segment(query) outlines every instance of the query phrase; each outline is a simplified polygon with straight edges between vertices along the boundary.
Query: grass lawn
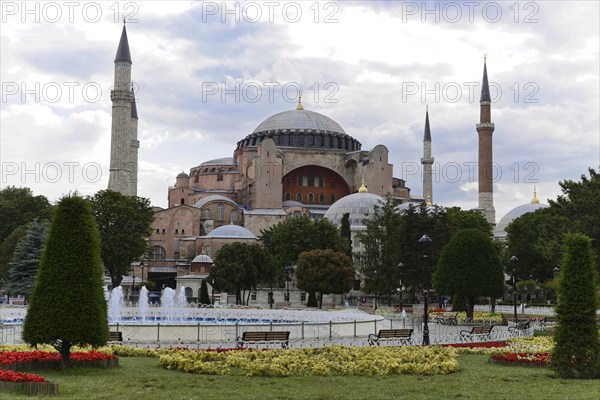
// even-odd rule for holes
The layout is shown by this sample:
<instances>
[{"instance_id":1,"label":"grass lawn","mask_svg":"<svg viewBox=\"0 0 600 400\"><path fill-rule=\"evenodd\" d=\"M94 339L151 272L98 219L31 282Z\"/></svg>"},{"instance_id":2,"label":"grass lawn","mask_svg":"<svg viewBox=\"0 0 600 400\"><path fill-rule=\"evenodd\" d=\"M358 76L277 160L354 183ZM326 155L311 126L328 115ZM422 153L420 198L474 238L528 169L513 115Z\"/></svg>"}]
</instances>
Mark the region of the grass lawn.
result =
<instances>
[{"instance_id":1,"label":"grass lawn","mask_svg":"<svg viewBox=\"0 0 600 400\"><path fill-rule=\"evenodd\" d=\"M247 377L240 374L229 376L213 376L197 375L162 369L157 358L120 358L118 367L111 369L77 368L65 373L57 371L44 371L39 374L60 385L60 395L48 399L89 399L93 400L158 399L170 400L211 399L261 399L321 399L325 400L336 399L352 400L363 399L466 399L499 400L532 399L549 400L553 399L600 400L600 380L590 381L556 379L546 369L499 366L487 363L488 356L474 355L461 355L459 359L461 371L455 374L430 376L409 375L385 377L297 377L277 378ZM23 399L32 397L2 391L0 399Z\"/></svg>"}]
</instances>

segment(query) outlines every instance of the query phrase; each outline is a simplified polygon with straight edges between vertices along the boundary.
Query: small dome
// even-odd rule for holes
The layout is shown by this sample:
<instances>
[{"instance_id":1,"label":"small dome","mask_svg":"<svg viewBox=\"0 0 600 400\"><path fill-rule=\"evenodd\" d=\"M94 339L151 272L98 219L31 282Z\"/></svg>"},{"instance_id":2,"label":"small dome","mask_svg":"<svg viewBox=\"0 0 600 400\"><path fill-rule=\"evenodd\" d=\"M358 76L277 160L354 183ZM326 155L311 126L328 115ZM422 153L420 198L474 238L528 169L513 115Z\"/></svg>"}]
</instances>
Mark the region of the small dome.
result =
<instances>
[{"instance_id":1,"label":"small dome","mask_svg":"<svg viewBox=\"0 0 600 400\"><path fill-rule=\"evenodd\" d=\"M243 239L257 239L257 237L249 230L243 227L232 224L221 226L211 231L206 237L217 238Z\"/></svg>"},{"instance_id":2,"label":"small dome","mask_svg":"<svg viewBox=\"0 0 600 400\"><path fill-rule=\"evenodd\" d=\"M200 166L220 166L224 165L229 166L236 165L235 161L233 157L226 157L222 158L206 161L200 164Z\"/></svg>"},{"instance_id":3,"label":"small dome","mask_svg":"<svg viewBox=\"0 0 600 400\"><path fill-rule=\"evenodd\" d=\"M177 178L189 178L188 174L183 171L177 175Z\"/></svg>"},{"instance_id":4,"label":"small dome","mask_svg":"<svg viewBox=\"0 0 600 400\"><path fill-rule=\"evenodd\" d=\"M495 228L495 237L499 239L505 239L507 235L506 229L511 222L517 218L525 214L541 209L549 207L547 204L543 204L539 203L532 203L524 204L514 208L501 218Z\"/></svg>"},{"instance_id":5,"label":"small dome","mask_svg":"<svg viewBox=\"0 0 600 400\"><path fill-rule=\"evenodd\" d=\"M214 261L208 255L204 254L198 254L192 261L192 263L211 263Z\"/></svg>"},{"instance_id":6,"label":"small dome","mask_svg":"<svg viewBox=\"0 0 600 400\"><path fill-rule=\"evenodd\" d=\"M331 206L323 216L339 226L345 213L349 213L349 221L351 226L363 226L363 219L369 219L374 215L375 205L380 206L383 202L383 198L374 194L366 192L361 192L345 196L331 205Z\"/></svg>"},{"instance_id":7,"label":"small dome","mask_svg":"<svg viewBox=\"0 0 600 400\"><path fill-rule=\"evenodd\" d=\"M235 206L239 208L239 206L236 202L229 198L221 195L211 195L200 199L196 202L194 206L198 208L202 208L203 207L207 204L214 201L222 201L230 204Z\"/></svg>"}]
</instances>

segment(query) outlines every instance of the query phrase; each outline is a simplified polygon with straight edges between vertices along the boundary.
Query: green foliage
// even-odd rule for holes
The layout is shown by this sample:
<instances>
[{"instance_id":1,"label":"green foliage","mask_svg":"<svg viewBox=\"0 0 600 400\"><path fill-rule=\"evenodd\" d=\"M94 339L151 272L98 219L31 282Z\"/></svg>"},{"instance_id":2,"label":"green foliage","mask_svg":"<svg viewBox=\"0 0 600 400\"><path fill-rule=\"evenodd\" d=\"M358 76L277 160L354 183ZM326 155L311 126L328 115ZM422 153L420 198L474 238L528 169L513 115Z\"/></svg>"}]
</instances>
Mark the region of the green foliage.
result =
<instances>
[{"instance_id":1,"label":"green foliage","mask_svg":"<svg viewBox=\"0 0 600 400\"><path fill-rule=\"evenodd\" d=\"M515 220L506 228L508 244L507 256L518 255L519 261L517 267L517 279L520 280L532 278L539 281L544 281L553 277L553 269L557 267L561 253L561 239L569 224L569 220L553 208L544 208L525 214Z\"/></svg>"},{"instance_id":2,"label":"green foliage","mask_svg":"<svg viewBox=\"0 0 600 400\"><path fill-rule=\"evenodd\" d=\"M47 221L39 221L35 219L29 224L29 228L21 241L17 244L13 258L9 265L10 269L10 277L7 290L14 295L19 294L29 297L33 288L37 271L41 256L42 251L46 240L48 224Z\"/></svg>"},{"instance_id":3,"label":"green foliage","mask_svg":"<svg viewBox=\"0 0 600 400\"><path fill-rule=\"evenodd\" d=\"M212 304L208 291L208 287L206 281L207 280L202 280L200 289L199 304L205 305L209 305Z\"/></svg>"},{"instance_id":4,"label":"green foliage","mask_svg":"<svg viewBox=\"0 0 600 400\"><path fill-rule=\"evenodd\" d=\"M300 216L287 219L281 222L265 231L261 231L261 238L267 251L275 257L280 267L294 265L297 261L300 254L305 251L317 249L330 249L344 252L346 248L338 227L328 220L323 218L316 221L306 216Z\"/></svg>"},{"instance_id":5,"label":"green foliage","mask_svg":"<svg viewBox=\"0 0 600 400\"><path fill-rule=\"evenodd\" d=\"M351 228L349 218L350 213L344 213L342 217L340 229L340 233L342 237L345 244L346 248L344 252L347 256L352 257L352 245Z\"/></svg>"},{"instance_id":6,"label":"green foliage","mask_svg":"<svg viewBox=\"0 0 600 400\"><path fill-rule=\"evenodd\" d=\"M0 221L3 221L0 225L0 242L4 241L16 228L31 221L35 218L44 219L48 219L50 214L50 204L47 198L41 195L34 196L30 188L19 188L12 186L8 186L0 191Z\"/></svg>"},{"instance_id":7,"label":"green foliage","mask_svg":"<svg viewBox=\"0 0 600 400\"><path fill-rule=\"evenodd\" d=\"M12 233L0 244L0 279L2 279L7 282L9 278L9 264L13 257L13 255L17 245L25 235L29 227L29 222L14 229Z\"/></svg>"},{"instance_id":8,"label":"green foliage","mask_svg":"<svg viewBox=\"0 0 600 400\"><path fill-rule=\"evenodd\" d=\"M460 295L454 295L452 298L452 311L467 311L467 309L464 297Z\"/></svg>"},{"instance_id":9,"label":"green foliage","mask_svg":"<svg viewBox=\"0 0 600 400\"><path fill-rule=\"evenodd\" d=\"M596 312L599 302L596 282L597 278L594 268L594 259L592 251L591 239L583 234L566 234L564 241L564 253L560 275L560 284L558 302L556 313L558 323L555 332L556 345L551 358L552 366L559 376L563 378L592 379L600 377L600 342Z\"/></svg>"},{"instance_id":10,"label":"green foliage","mask_svg":"<svg viewBox=\"0 0 600 400\"><path fill-rule=\"evenodd\" d=\"M119 286L123 275L127 275L131 267L131 262L143 256L149 250L146 240L152 232L151 225L154 220L154 213L147 198L127 196L111 190L101 190L93 197L89 198L92 204L93 213L100 233L101 245L101 255L104 266L110 275L113 287Z\"/></svg>"},{"instance_id":11,"label":"green foliage","mask_svg":"<svg viewBox=\"0 0 600 400\"><path fill-rule=\"evenodd\" d=\"M596 255L595 264L597 273L600 273L600 173L589 167L589 178L581 174L581 180L577 182L569 180L561 181L559 184L563 193L555 201L549 200L550 206L569 221L569 231L583 233L592 239L592 246Z\"/></svg>"},{"instance_id":12,"label":"green foliage","mask_svg":"<svg viewBox=\"0 0 600 400\"><path fill-rule=\"evenodd\" d=\"M473 309L476 296L498 297L502 295L504 286L504 276L497 252L490 236L478 229L464 229L455 234L450 241L442 250L439 260L437 270L434 275L433 286L438 294L454 294L464 297L467 307L467 314L469 318L473 318Z\"/></svg>"},{"instance_id":13,"label":"green foliage","mask_svg":"<svg viewBox=\"0 0 600 400\"><path fill-rule=\"evenodd\" d=\"M214 279L215 287L219 290L236 293L236 302L239 304L247 304L248 300L243 296L242 291L246 291L249 299L250 292L259 282L272 279L270 274L275 271L273 258L260 245L255 243L251 244L238 242L223 245L217 252L214 261L215 267L211 272L209 279Z\"/></svg>"},{"instance_id":14,"label":"green foliage","mask_svg":"<svg viewBox=\"0 0 600 400\"><path fill-rule=\"evenodd\" d=\"M22 338L31 345L51 344L62 354L63 366L68 367L70 363L70 350L73 345L88 345L97 346L104 345L108 339L107 307L104 295L98 230L88 202L80 197L63 197L58 204L49 231L23 328Z\"/></svg>"},{"instance_id":15,"label":"green foliage","mask_svg":"<svg viewBox=\"0 0 600 400\"><path fill-rule=\"evenodd\" d=\"M338 294L346 293L352 288L355 272L351 258L341 252L328 249L326 250L314 250L301 253L298 262L296 270L297 287L308 292L319 292L323 294L333 293Z\"/></svg>"},{"instance_id":16,"label":"green foliage","mask_svg":"<svg viewBox=\"0 0 600 400\"><path fill-rule=\"evenodd\" d=\"M149 291L154 289L156 286L156 282L152 281L144 281L140 283L140 288L142 287L146 287Z\"/></svg>"}]
</instances>

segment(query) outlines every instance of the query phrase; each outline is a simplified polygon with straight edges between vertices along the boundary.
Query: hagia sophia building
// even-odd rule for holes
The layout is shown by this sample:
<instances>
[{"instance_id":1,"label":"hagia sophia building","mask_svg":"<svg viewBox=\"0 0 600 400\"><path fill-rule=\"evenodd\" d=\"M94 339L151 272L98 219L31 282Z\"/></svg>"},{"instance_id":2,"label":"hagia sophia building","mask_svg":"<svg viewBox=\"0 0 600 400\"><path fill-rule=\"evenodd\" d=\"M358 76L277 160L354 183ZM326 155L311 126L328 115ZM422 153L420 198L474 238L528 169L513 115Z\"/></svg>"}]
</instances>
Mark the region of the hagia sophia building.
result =
<instances>
[{"instance_id":1,"label":"hagia sophia building","mask_svg":"<svg viewBox=\"0 0 600 400\"><path fill-rule=\"evenodd\" d=\"M176 176L174 186L168 188L168 208L156 208L152 234L149 239L151 251L145 261L133 263L133 274L123 278L122 287L135 298L135 281L156 281L156 292L165 287L185 287L187 298L199 298L200 283L209 275L213 257L223 245L233 242L256 243L262 231L291 216L304 215L314 218L328 218L339 226L343 213L350 213L354 252L360 251L361 245L354 235L363 228L362 222L385 195L390 194L400 204L433 202L431 138L428 110L426 114L423 143L423 196L413 196L402 178L393 177L393 165L388 162L389 149L382 143L367 151L334 120L317 112L304 109L299 96L296 108L275 114L260 122L254 130L237 143L231 157L205 161ZM115 83L110 97L113 102L109 188L127 195L137 195L137 162L139 143L137 139L138 116L131 84L131 58L126 29L124 25L115 60ZM491 174L493 124L491 120L491 104L485 62L480 105L481 118L476 127L479 135L479 208L489 221L495 223ZM275 303L298 304L305 302L307 294L294 288L293 282L287 282L286 287L274 290ZM258 289L251 296L251 302L266 303L268 289ZM354 293L360 293L361 276L357 268ZM219 297L216 301L227 302L226 298Z\"/></svg>"}]
</instances>

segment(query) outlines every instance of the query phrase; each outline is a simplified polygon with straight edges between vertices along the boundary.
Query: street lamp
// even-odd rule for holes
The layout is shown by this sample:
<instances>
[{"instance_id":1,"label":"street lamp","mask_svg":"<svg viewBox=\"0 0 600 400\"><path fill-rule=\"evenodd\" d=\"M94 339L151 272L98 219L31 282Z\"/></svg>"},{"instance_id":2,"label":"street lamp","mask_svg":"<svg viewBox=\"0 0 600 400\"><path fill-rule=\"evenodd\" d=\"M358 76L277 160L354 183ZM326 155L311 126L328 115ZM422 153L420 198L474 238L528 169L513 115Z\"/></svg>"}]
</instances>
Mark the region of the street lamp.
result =
<instances>
[{"instance_id":1,"label":"street lamp","mask_svg":"<svg viewBox=\"0 0 600 400\"><path fill-rule=\"evenodd\" d=\"M403 310L403 292L402 281L403 280L399 279L399 289L398 287L400 298L400 312L404 311ZM404 267L404 265L401 261L397 266L397 267L400 272L401 273Z\"/></svg>"},{"instance_id":2,"label":"street lamp","mask_svg":"<svg viewBox=\"0 0 600 400\"><path fill-rule=\"evenodd\" d=\"M428 257L427 252L429 245L433 242L426 233L419 239L419 243L423 246L423 253L424 265L423 269L424 287L425 292L424 301L424 312L423 321L424 325L423 330L423 345L429 345L430 343L429 339L428 316L428 296L429 292L428 265Z\"/></svg>"},{"instance_id":3,"label":"street lamp","mask_svg":"<svg viewBox=\"0 0 600 400\"><path fill-rule=\"evenodd\" d=\"M215 289L214 291L215 278L214 273L215 275L216 265L214 264L212 264L210 268L211 284L211 305L215 306L214 305L214 297Z\"/></svg>"},{"instance_id":4,"label":"street lamp","mask_svg":"<svg viewBox=\"0 0 600 400\"><path fill-rule=\"evenodd\" d=\"M376 311L378 307L378 300L377 285L377 281L378 275L377 270L374 270L373 272L375 288L375 293L374 310Z\"/></svg>"},{"instance_id":5,"label":"street lamp","mask_svg":"<svg viewBox=\"0 0 600 400\"><path fill-rule=\"evenodd\" d=\"M517 307L517 300L516 279L516 264L519 260L517 256L513 255L509 260L512 266L512 272L511 270L513 288L514 318L515 326L518 322Z\"/></svg>"}]
</instances>

